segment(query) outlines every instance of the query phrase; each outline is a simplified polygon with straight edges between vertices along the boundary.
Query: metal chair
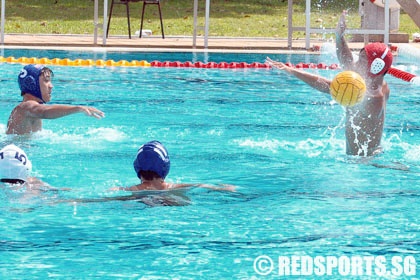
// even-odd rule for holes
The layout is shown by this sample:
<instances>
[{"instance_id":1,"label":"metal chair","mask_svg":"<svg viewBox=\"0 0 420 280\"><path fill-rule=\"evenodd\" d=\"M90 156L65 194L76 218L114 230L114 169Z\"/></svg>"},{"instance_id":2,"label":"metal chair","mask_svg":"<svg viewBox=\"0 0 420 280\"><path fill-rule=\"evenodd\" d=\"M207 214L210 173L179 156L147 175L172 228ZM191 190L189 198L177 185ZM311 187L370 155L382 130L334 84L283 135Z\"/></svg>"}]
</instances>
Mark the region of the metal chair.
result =
<instances>
[{"instance_id":1,"label":"metal chair","mask_svg":"<svg viewBox=\"0 0 420 280\"><path fill-rule=\"evenodd\" d=\"M110 24L114 6L119 4L121 5L125 5L126 7L127 20L129 37L131 40L131 34L130 15L129 6L130 2L143 2L143 6L142 13L140 31L139 37L140 39L142 35L143 23L145 8L146 4L153 4L158 6L159 13L162 32L162 38L164 38L163 22L162 17L160 5L160 0L112 0L108 18L108 22L107 26L106 37L108 38Z\"/></svg>"},{"instance_id":2,"label":"metal chair","mask_svg":"<svg viewBox=\"0 0 420 280\"><path fill-rule=\"evenodd\" d=\"M160 0L142 0L143 2L142 14L141 21L139 38L143 37L142 36L142 34L144 15L146 5L150 4L157 5L158 7L159 14L161 27L162 35L163 40L164 38L164 30L162 16L160 4Z\"/></svg>"}]
</instances>

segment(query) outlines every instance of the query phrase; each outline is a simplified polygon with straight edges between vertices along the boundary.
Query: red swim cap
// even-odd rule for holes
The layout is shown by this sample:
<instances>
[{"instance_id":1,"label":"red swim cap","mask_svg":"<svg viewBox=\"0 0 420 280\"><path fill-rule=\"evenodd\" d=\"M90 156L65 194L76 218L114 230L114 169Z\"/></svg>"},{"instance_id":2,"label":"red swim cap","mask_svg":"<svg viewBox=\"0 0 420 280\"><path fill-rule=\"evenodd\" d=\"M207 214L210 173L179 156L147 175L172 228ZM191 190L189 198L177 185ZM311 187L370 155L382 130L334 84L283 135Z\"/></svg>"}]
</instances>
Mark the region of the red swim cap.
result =
<instances>
[{"instance_id":1,"label":"red swim cap","mask_svg":"<svg viewBox=\"0 0 420 280\"><path fill-rule=\"evenodd\" d=\"M376 43L371 43L365 46L365 52L368 59L368 62L370 66L370 72L375 75L382 75L390 68L392 64L393 56L390 49L383 43L375 42Z\"/></svg>"}]
</instances>

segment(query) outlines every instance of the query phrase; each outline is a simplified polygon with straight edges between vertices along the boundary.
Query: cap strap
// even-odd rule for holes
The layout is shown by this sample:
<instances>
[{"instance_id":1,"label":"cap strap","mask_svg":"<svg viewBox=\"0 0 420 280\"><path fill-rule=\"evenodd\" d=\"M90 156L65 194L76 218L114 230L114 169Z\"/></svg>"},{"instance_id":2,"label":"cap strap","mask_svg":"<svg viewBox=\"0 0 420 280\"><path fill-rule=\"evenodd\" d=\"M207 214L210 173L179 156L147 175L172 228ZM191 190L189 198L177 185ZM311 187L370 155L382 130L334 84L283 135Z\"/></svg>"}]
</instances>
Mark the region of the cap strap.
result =
<instances>
[{"instance_id":1,"label":"cap strap","mask_svg":"<svg viewBox=\"0 0 420 280\"><path fill-rule=\"evenodd\" d=\"M384 59L386 56L389 50L388 47L387 47L381 57L381 59Z\"/></svg>"}]
</instances>

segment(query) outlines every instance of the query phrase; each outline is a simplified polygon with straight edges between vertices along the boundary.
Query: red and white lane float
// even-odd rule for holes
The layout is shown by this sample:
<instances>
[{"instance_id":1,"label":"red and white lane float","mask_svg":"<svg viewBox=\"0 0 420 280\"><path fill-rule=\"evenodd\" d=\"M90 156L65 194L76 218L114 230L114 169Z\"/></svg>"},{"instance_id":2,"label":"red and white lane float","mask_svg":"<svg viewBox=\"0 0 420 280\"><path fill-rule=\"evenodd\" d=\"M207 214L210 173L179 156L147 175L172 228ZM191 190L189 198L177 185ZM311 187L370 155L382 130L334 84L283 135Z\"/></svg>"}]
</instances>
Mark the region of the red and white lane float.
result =
<instances>
[{"instance_id":1,"label":"red and white lane float","mask_svg":"<svg viewBox=\"0 0 420 280\"><path fill-rule=\"evenodd\" d=\"M416 85L420 85L420 77L410 73L403 70L392 67L390 69L389 67L388 74L389 74L395 77L411 83Z\"/></svg>"}]
</instances>

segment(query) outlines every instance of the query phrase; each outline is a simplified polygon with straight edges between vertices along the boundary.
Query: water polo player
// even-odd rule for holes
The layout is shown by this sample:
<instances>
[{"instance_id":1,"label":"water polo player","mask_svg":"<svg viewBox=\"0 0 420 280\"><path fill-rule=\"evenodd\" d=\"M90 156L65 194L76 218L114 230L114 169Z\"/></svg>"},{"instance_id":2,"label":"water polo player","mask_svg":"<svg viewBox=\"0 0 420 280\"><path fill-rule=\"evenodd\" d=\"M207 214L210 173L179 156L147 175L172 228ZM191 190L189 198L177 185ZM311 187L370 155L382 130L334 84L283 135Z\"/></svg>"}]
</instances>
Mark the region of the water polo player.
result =
<instances>
[{"instance_id":1,"label":"water polo player","mask_svg":"<svg viewBox=\"0 0 420 280\"><path fill-rule=\"evenodd\" d=\"M168 152L164 145L160 142L155 140L146 143L140 147L133 163L134 169L141 182L140 184L129 187L120 187L112 188L112 190L122 190L136 192L134 191L153 190L169 190L193 187L199 187L224 191L234 191L235 187L231 185L214 186L206 184L195 184L169 183L165 182L165 179L169 173L170 169L170 160Z\"/></svg>"},{"instance_id":2,"label":"water polo player","mask_svg":"<svg viewBox=\"0 0 420 280\"><path fill-rule=\"evenodd\" d=\"M12 185L12 189L17 190L24 188L26 190L25 194L37 195L45 191L70 190L67 188L62 188L60 189L51 187L46 183L39 179L35 177L31 176L32 168L32 164L25 152L20 148L13 144L9 144L0 150L0 182Z\"/></svg>"},{"instance_id":3,"label":"water polo player","mask_svg":"<svg viewBox=\"0 0 420 280\"><path fill-rule=\"evenodd\" d=\"M386 110L386 106L390 93L389 88L383 77L391 66L393 58L392 54L388 47L382 43L371 43L367 45L361 50L357 61L353 61L353 55L344 37L344 32L346 27L345 20L345 13L343 13L337 26L336 37L337 55L344 70L349 70L357 72L365 80L366 86L366 92L363 100L354 106L350 107L346 107L346 123L345 127L346 143L346 154L354 156L371 156L380 153L382 150L380 145L384 126ZM275 68L282 70L298 78L319 91L330 94L330 87L331 81L323 77L306 72L286 65L286 64L268 59L268 62Z\"/></svg>"},{"instance_id":4,"label":"water polo player","mask_svg":"<svg viewBox=\"0 0 420 280\"><path fill-rule=\"evenodd\" d=\"M72 114L81 112L99 119L104 117L104 113L93 107L69 105L45 105L50 101L53 87L52 82L53 74L52 70L42 65L29 64L23 67L18 76L18 82L23 98L22 102L13 109L8 121L6 134L16 134L20 135L35 132L42 130L42 119L54 119L63 117Z\"/></svg>"},{"instance_id":5,"label":"water polo player","mask_svg":"<svg viewBox=\"0 0 420 280\"><path fill-rule=\"evenodd\" d=\"M18 184L23 184L27 181L30 176L32 170L32 166L31 162L23 150L13 144L11 144L6 146L0 150L0 181L5 183Z\"/></svg>"}]
</instances>

